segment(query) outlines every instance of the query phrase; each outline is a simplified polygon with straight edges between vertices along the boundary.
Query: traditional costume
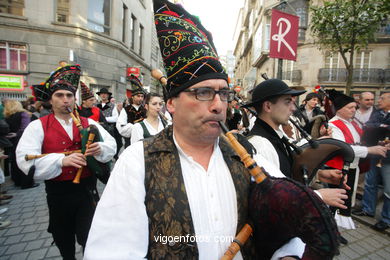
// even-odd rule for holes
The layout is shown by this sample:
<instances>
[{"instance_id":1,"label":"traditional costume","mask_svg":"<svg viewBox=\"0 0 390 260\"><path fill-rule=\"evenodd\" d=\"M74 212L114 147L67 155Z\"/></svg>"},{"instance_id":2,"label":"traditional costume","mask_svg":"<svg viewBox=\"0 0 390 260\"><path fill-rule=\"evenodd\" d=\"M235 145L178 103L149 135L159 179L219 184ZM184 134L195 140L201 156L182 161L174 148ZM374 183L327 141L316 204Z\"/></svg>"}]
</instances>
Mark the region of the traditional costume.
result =
<instances>
[{"instance_id":1,"label":"traditional costume","mask_svg":"<svg viewBox=\"0 0 390 260\"><path fill-rule=\"evenodd\" d=\"M35 167L34 179L39 180L45 180L46 189L49 212L49 223L48 232L52 233L54 241L59 249L62 257L66 259L75 259L75 238L82 247L85 246L96 203L93 193L96 188L96 179L88 168L84 166L81 176L81 181L78 185L72 182L78 169L74 167L62 167L62 161L65 156L63 152L81 149L81 140L79 130L71 119L67 121L60 119L54 114L50 114L30 123L25 130L16 149L18 167L26 174ZM78 65L62 67L54 72L45 83L34 88L34 92L39 100L46 101L58 90L67 90L75 94L79 81L80 69ZM101 126L92 120L81 117L80 121L84 128L94 124L99 130L104 142L98 142L102 152L94 158L101 162L107 162L114 156L116 147L115 141ZM24 160L26 154L37 155L47 153L49 154L41 158L28 161Z\"/></svg>"},{"instance_id":2,"label":"traditional costume","mask_svg":"<svg viewBox=\"0 0 390 260\"><path fill-rule=\"evenodd\" d=\"M362 134L362 130L355 121L344 119L336 115L328 122L332 130L332 137L350 144L355 154L355 158L350 167L347 184L351 187L351 190L347 190L348 199L346 200L345 205L349 208L345 209L339 209L335 216L336 221L339 226L348 229L355 229L355 225L351 217L351 209L355 201L356 190L359 172L359 168L358 166L360 158L365 158L368 153L367 147L360 145L360 139ZM352 102L356 102L354 98L345 95L341 93L336 93L330 97L335 107L336 112ZM338 169L342 169L343 161L341 157L337 157L326 163L327 166Z\"/></svg>"}]
</instances>

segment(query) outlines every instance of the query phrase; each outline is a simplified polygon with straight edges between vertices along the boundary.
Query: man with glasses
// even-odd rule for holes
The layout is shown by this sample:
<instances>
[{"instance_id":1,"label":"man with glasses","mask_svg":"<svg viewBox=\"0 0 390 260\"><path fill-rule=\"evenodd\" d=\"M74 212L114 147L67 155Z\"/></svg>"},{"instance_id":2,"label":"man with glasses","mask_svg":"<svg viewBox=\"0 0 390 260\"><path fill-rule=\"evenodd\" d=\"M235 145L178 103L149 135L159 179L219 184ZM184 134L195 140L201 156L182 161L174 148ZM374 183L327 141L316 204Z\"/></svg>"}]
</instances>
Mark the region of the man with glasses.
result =
<instances>
[{"instance_id":1,"label":"man with glasses","mask_svg":"<svg viewBox=\"0 0 390 260\"><path fill-rule=\"evenodd\" d=\"M218 59L210 36L197 19L178 6L168 2L155 0L155 22L168 80L166 87L167 109L172 115L172 124L154 137L131 145L120 155L97 209L89 236L84 259L220 259L236 235L247 221L250 175L223 138L219 138L221 131L219 121L225 121L228 101L232 96L228 88L228 79ZM176 37L181 43L181 51L170 53L174 46L164 46L163 38ZM235 260L253 256L253 247L248 241ZM190 30L190 35L181 35ZM266 169L273 171L265 165Z\"/></svg>"}]
</instances>

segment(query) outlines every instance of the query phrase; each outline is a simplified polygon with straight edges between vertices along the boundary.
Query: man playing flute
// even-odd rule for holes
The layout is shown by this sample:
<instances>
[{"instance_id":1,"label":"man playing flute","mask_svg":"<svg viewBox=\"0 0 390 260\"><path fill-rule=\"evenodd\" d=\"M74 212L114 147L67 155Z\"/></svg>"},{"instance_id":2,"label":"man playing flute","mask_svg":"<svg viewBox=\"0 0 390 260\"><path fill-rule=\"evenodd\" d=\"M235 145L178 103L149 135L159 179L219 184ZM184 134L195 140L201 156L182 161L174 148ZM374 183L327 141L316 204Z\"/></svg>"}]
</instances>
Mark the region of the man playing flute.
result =
<instances>
[{"instance_id":1,"label":"man playing flute","mask_svg":"<svg viewBox=\"0 0 390 260\"><path fill-rule=\"evenodd\" d=\"M210 36L197 19L178 6L166 1L154 1L155 21L158 36L168 78L167 89L167 109L173 116L173 124L152 138L132 144L119 157L96 211L91 228L85 253L85 259L95 260L102 259L220 259L238 232L248 220L248 203L250 180L250 175L238 158L223 138L219 138L221 131L218 121L225 121L228 101L232 98L228 85L228 78L219 60ZM254 247L249 240L234 259L254 259ZM266 170L277 172L282 176L281 172L260 158L261 164ZM173 52L169 51L175 49L180 42L180 50ZM286 253L281 256L296 255L295 253Z\"/></svg>"},{"instance_id":2,"label":"man playing flute","mask_svg":"<svg viewBox=\"0 0 390 260\"><path fill-rule=\"evenodd\" d=\"M77 152L66 156L61 153L81 149L80 133L73 120L70 113L75 106L75 96L80 76L80 69L78 65L61 67L51 75L43 88L35 89L35 94L41 99L50 99L53 113L32 122L28 126L25 130L16 149L18 167L26 174L35 166L35 180L45 180L49 213L49 223L48 232L52 233L54 241L64 259L75 260L75 238L84 249L96 204L91 191L96 189L96 177L87 169L86 156L94 156L96 160L104 163L112 159L116 151L116 144L114 139L97 123L91 119L81 117L80 121L83 128L93 125L97 127L104 141L92 143L86 150L84 154ZM25 154L41 154L42 152L49 155L34 160L26 161ZM80 183L76 184L72 182L79 168L83 168Z\"/></svg>"}]
</instances>

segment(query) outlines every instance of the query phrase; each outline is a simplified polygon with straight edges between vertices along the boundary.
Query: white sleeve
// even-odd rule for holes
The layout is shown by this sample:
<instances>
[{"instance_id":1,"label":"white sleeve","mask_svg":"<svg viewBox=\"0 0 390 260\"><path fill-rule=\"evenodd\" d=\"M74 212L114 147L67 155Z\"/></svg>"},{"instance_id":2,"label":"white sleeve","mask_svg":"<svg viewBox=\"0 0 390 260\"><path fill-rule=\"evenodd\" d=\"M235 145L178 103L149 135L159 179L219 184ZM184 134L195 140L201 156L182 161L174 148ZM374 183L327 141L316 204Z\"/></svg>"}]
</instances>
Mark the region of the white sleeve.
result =
<instances>
[{"instance_id":1,"label":"white sleeve","mask_svg":"<svg viewBox=\"0 0 390 260\"><path fill-rule=\"evenodd\" d=\"M96 209L89 233L85 251L84 260L145 259L148 248L149 234L148 219L144 202L146 193L144 183L145 174L144 161L143 142L139 142L130 146L122 153L113 170Z\"/></svg>"},{"instance_id":2,"label":"white sleeve","mask_svg":"<svg viewBox=\"0 0 390 260\"><path fill-rule=\"evenodd\" d=\"M103 163L110 161L116 153L116 142L114 138L98 123L92 119L88 119L88 123L91 125L95 125L98 129L101 136L103 140L102 142L98 142L101 149L101 153L98 155L94 156L95 159Z\"/></svg>"},{"instance_id":3,"label":"white sleeve","mask_svg":"<svg viewBox=\"0 0 390 260\"><path fill-rule=\"evenodd\" d=\"M363 158L367 157L368 151L367 147L363 146L355 145L351 145L351 147L353 150L355 154L355 157L362 158ZM345 142L345 138L344 135L340 129L333 124L331 122L329 125L332 129L332 138L343 141Z\"/></svg>"},{"instance_id":4,"label":"white sleeve","mask_svg":"<svg viewBox=\"0 0 390 260\"><path fill-rule=\"evenodd\" d=\"M62 159L66 156L58 153L52 153L45 156L41 158L28 161L25 160L25 155L38 155L42 153L42 146L44 137L44 133L40 119L33 121L27 126L22 135L17 146L16 151L16 158L18 166L26 175L32 166L35 165L34 179L39 180L45 180L52 179L60 175L62 171Z\"/></svg>"},{"instance_id":5,"label":"white sleeve","mask_svg":"<svg viewBox=\"0 0 390 260\"><path fill-rule=\"evenodd\" d=\"M118 119L116 123L116 127L118 131L123 137L128 138L131 136L131 132L132 130L133 124L129 123L127 123L127 114L124 108L123 108L120 113Z\"/></svg>"},{"instance_id":6,"label":"white sleeve","mask_svg":"<svg viewBox=\"0 0 390 260\"><path fill-rule=\"evenodd\" d=\"M283 258L281 257L290 256L297 256L301 259L305 249L305 244L300 238L296 237L294 238L293 238L276 251L275 252L272 257L271 260L277 260Z\"/></svg>"},{"instance_id":7,"label":"white sleeve","mask_svg":"<svg viewBox=\"0 0 390 260\"><path fill-rule=\"evenodd\" d=\"M280 168L279 159L278 155L275 149L269 140L263 137L255 135L248 139L249 142L253 145L256 150L257 154L259 154L266 160L275 165L278 169Z\"/></svg>"},{"instance_id":8,"label":"white sleeve","mask_svg":"<svg viewBox=\"0 0 390 260\"><path fill-rule=\"evenodd\" d=\"M112 111L112 115L110 117L106 117L106 121L109 123L116 123L118 119L118 112L116 108L116 105L114 105L114 107Z\"/></svg>"},{"instance_id":9,"label":"white sleeve","mask_svg":"<svg viewBox=\"0 0 390 260\"><path fill-rule=\"evenodd\" d=\"M140 123L136 123L135 125L134 123L131 133L131 144L132 144L144 138L143 128L142 127Z\"/></svg>"}]
</instances>

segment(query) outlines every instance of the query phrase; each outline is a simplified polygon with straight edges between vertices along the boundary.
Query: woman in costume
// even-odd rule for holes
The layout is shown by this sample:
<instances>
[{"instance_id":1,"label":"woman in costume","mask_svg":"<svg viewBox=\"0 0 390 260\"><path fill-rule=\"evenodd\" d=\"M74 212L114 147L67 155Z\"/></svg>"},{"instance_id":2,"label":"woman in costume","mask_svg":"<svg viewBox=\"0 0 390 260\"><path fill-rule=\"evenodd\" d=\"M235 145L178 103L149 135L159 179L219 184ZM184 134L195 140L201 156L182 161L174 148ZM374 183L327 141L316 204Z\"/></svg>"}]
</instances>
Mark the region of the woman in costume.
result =
<instances>
[{"instance_id":1,"label":"woman in costume","mask_svg":"<svg viewBox=\"0 0 390 260\"><path fill-rule=\"evenodd\" d=\"M167 124L165 119L161 118L160 113L163 105L163 101L161 97L157 94L153 93L149 93L146 97L145 102L145 109L147 110L146 115L146 119L142 121L135 124L132 130L131 137L131 144L143 139L153 136L163 130Z\"/></svg>"}]
</instances>

